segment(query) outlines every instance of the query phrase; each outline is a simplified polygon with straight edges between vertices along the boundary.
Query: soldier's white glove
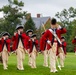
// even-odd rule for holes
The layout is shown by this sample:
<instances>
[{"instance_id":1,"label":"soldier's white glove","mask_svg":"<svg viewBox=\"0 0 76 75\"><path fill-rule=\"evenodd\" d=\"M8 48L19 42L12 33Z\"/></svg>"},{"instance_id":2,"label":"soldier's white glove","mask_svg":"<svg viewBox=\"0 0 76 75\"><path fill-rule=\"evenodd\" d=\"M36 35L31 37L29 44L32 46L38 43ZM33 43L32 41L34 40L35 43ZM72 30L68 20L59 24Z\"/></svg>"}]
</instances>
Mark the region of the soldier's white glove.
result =
<instances>
[{"instance_id":1,"label":"soldier's white glove","mask_svg":"<svg viewBox=\"0 0 76 75\"><path fill-rule=\"evenodd\" d=\"M59 25L57 29L61 29L62 27Z\"/></svg>"},{"instance_id":2,"label":"soldier's white glove","mask_svg":"<svg viewBox=\"0 0 76 75\"><path fill-rule=\"evenodd\" d=\"M14 35L15 37L17 33L17 32L15 30Z\"/></svg>"},{"instance_id":3,"label":"soldier's white glove","mask_svg":"<svg viewBox=\"0 0 76 75\"><path fill-rule=\"evenodd\" d=\"M4 40L7 38L3 37Z\"/></svg>"},{"instance_id":4,"label":"soldier's white glove","mask_svg":"<svg viewBox=\"0 0 76 75\"><path fill-rule=\"evenodd\" d=\"M51 43L48 39L47 42L49 45Z\"/></svg>"}]
</instances>

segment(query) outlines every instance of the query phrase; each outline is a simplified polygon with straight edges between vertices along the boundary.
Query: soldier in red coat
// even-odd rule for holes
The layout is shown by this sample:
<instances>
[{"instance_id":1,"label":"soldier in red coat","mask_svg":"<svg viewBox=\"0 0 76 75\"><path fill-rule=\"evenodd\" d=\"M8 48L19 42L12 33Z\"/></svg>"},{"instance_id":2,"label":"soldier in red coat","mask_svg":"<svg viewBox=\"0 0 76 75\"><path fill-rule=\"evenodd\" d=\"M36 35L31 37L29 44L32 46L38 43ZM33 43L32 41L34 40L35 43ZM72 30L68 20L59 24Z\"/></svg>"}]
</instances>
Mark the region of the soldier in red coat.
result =
<instances>
[{"instance_id":1,"label":"soldier in red coat","mask_svg":"<svg viewBox=\"0 0 76 75\"><path fill-rule=\"evenodd\" d=\"M75 46L74 51L76 56L76 35L75 37L72 41L72 42Z\"/></svg>"},{"instance_id":2,"label":"soldier in red coat","mask_svg":"<svg viewBox=\"0 0 76 75\"><path fill-rule=\"evenodd\" d=\"M60 63L61 67L64 67L64 62L66 55L66 48L67 44L65 40L65 37L62 36L61 38L62 46L64 52L60 52L59 55L60 59Z\"/></svg>"},{"instance_id":3,"label":"soldier in red coat","mask_svg":"<svg viewBox=\"0 0 76 75\"><path fill-rule=\"evenodd\" d=\"M15 31L13 38L12 36L13 45L12 49L16 52L17 56L17 69L20 70L24 70L23 63L25 56L25 50L29 48L27 47L29 39L25 32L23 32L23 26L21 25L17 25L16 29L17 31L16 33Z\"/></svg>"},{"instance_id":4,"label":"soldier in red coat","mask_svg":"<svg viewBox=\"0 0 76 75\"><path fill-rule=\"evenodd\" d=\"M41 40L39 41L41 41L40 43L41 47L40 48L43 52L45 48L45 41L46 39L50 41L49 43L51 47L50 48L50 61L51 59L50 68L50 72L55 72L53 73L57 72L56 65L56 57L57 45L60 45L61 44L59 40L61 40L61 34L62 34L66 33L66 29L61 27L62 28L57 29L57 24L56 19L53 18L51 21L51 28L46 31L44 35L43 35ZM58 40L58 38L59 38L59 39ZM53 46L53 44L54 44L54 45Z\"/></svg>"},{"instance_id":5,"label":"soldier in red coat","mask_svg":"<svg viewBox=\"0 0 76 75\"><path fill-rule=\"evenodd\" d=\"M29 40L30 38L28 45L28 51L31 50L29 48L29 44L31 39L32 33L33 35L33 30L32 29L28 29L26 32L28 36ZM32 63L31 58L31 54L28 52L28 57L29 59L28 64L30 67Z\"/></svg>"},{"instance_id":6,"label":"soldier in red coat","mask_svg":"<svg viewBox=\"0 0 76 75\"><path fill-rule=\"evenodd\" d=\"M31 40L29 42L29 51L31 59L31 66L30 64L31 68L36 68L36 59L38 48L38 41L36 37L36 34L34 34L31 36Z\"/></svg>"},{"instance_id":7,"label":"soldier in red coat","mask_svg":"<svg viewBox=\"0 0 76 75\"><path fill-rule=\"evenodd\" d=\"M50 45L48 44L49 42L50 41L46 39L45 42L45 48L43 52L44 57L44 61L43 66L48 67L49 66L48 63L49 65L48 61L51 61L50 60L49 53L50 55L49 50L50 52L49 48L50 50ZM42 37L45 33L46 32L42 32ZM42 38L41 36L40 41ZM48 60L48 59L49 59L49 60Z\"/></svg>"},{"instance_id":8,"label":"soldier in red coat","mask_svg":"<svg viewBox=\"0 0 76 75\"><path fill-rule=\"evenodd\" d=\"M7 32L3 32L2 34L2 38L0 38L0 51L2 56L3 66L4 70L7 70L8 65L7 64L8 60L8 56L10 52L10 46L11 40L9 38L9 33Z\"/></svg>"}]
</instances>

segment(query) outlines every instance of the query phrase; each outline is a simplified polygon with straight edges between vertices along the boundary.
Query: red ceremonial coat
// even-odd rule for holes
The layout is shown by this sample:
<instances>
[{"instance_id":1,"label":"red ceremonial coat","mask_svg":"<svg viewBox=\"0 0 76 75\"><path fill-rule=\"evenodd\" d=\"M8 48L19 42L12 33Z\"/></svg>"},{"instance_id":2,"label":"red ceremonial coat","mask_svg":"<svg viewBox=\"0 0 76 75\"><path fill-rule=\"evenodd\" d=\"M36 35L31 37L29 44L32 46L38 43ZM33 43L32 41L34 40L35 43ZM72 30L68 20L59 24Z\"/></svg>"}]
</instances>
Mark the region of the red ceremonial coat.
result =
<instances>
[{"instance_id":1,"label":"red ceremonial coat","mask_svg":"<svg viewBox=\"0 0 76 75\"><path fill-rule=\"evenodd\" d=\"M64 40L64 42L62 42L62 46L65 56L67 53L66 52L66 48L67 44Z\"/></svg>"},{"instance_id":2,"label":"red ceremonial coat","mask_svg":"<svg viewBox=\"0 0 76 75\"><path fill-rule=\"evenodd\" d=\"M46 45L46 50L49 50L51 47L47 42Z\"/></svg>"},{"instance_id":3,"label":"red ceremonial coat","mask_svg":"<svg viewBox=\"0 0 76 75\"><path fill-rule=\"evenodd\" d=\"M50 41L52 44L52 41L54 37L52 33L51 33L48 29L42 37L41 36L40 45L40 50L44 50L45 48L45 43L46 45L45 41L46 39ZM61 34L63 34L67 32L65 28L60 28L62 29L56 29L56 33L60 40L61 40Z\"/></svg>"},{"instance_id":4,"label":"red ceremonial coat","mask_svg":"<svg viewBox=\"0 0 76 75\"><path fill-rule=\"evenodd\" d=\"M76 44L76 39L73 39L72 42L74 44Z\"/></svg>"},{"instance_id":5,"label":"red ceremonial coat","mask_svg":"<svg viewBox=\"0 0 76 75\"><path fill-rule=\"evenodd\" d=\"M27 47L29 39L27 35L24 33L23 32L20 36L18 33L16 35L12 37L13 45L12 50L16 50L18 46L19 41L19 37L21 37L22 43L24 48L27 49L28 49L28 45Z\"/></svg>"},{"instance_id":6,"label":"red ceremonial coat","mask_svg":"<svg viewBox=\"0 0 76 75\"><path fill-rule=\"evenodd\" d=\"M5 40L2 38L0 41L0 52L3 51L4 44L7 44L6 45L8 52L10 52L10 46L11 40L9 38ZM4 42L5 42L6 43L4 43Z\"/></svg>"},{"instance_id":7,"label":"red ceremonial coat","mask_svg":"<svg viewBox=\"0 0 76 75\"><path fill-rule=\"evenodd\" d=\"M44 33L40 39L40 50L45 50L46 48L47 39L45 37L43 42L43 35L46 33Z\"/></svg>"},{"instance_id":8,"label":"red ceremonial coat","mask_svg":"<svg viewBox=\"0 0 76 75\"><path fill-rule=\"evenodd\" d=\"M34 42L31 40L30 39L28 46L29 44L29 49L30 49L29 53L31 53L33 50L34 45L35 46L37 51L38 49L38 40L36 40L38 39L34 40Z\"/></svg>"},{"instance_id":9,"label":"red ceremonial coat","mask_svg":"<svg viewBox=\"0 0 76 75\"><path fill-rule=\"evenodd\" d=\"M76 45L76 39L74 39L73 38L72 43ZM76 52L76 47L75 45L74 52Z\"/></svg>"}]
</instances>

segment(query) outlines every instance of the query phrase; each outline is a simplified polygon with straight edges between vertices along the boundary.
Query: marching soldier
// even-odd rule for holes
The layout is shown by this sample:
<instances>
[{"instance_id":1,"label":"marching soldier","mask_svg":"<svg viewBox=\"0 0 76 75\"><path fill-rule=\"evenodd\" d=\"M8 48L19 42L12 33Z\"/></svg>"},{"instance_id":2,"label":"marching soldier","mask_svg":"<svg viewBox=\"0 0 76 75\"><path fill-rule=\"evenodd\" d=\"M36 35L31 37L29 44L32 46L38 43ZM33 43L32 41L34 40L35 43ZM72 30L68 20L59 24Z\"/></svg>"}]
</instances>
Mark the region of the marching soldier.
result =
<instances>
[{"instance_id":1,"label":"marching soldier","mask_svg":"<svg viewBox=\"0 0 76 75\"><path fill-rule=\"evenodd\" d=\"M60 61L61 68L62 67L64 67L64 62L66 55L66 48L67 44L65 40L65 37L62 36L61 38L62 46L64 52L59 53Z\"/></svg>"},{"instance_id":2,"label":"marching soldier","mask_svg":"<svg viewBox=\"0 0 76 75\"><path fill-rule=\"evenodd\" d=\"M56 57L57 45L60 44L61 44L60 38L61 40L61 34L62 34L66 33L66 29L64 28L57 29L57 23L56 19L53 18L51 21L51 28L46 31L44 35L43 35L41 40L40 41L40 46L41 44L40 49L44 51L45 47L45 41L46 39L49 40L50 50L50 62L51 60L50 65L50 72L54 72L53 73L57 72L56 65Z\"/></svg>"},{"instance_id":3,"label":"marching soldier","mask_svg":"<svg viewBox=\"0 0 76 75\"><path fill-rule=\"evenodd\" d=\"M34 33L31 37L31 39L29 43L30 50L29 51L31 59L31 68L36 68L36 59L38 48L38 41L35 34Z\"/></svg>"},{"instance_id":4,"label":"marching soldier","mask_svg":"<svg viewBox=\"0 0 76 75\"><path fill-rule=\"evenodd\" d=\"M76 35L75 37L72 41L72 42L75 46L74 51L76 56Z\"/></svg>"},{"instance_id":5,"label":"marching soldier","mask_svg":"<svg viewBox=\"0 0 76 75\"><path fill-rule=\"evenodd\" d=\"M29 39L31 39L31 37L33 33L33 30L32 29L29 29L26 32L27 33ZM31 64L32 62L31 62L31 56L30 53L28 51L29 61L28 61L28 65L31 66ZM28 49L29 49L29 45L28 45ZM29 40L29 42L31 41ZM28 43L29 44L29 43Z\"/></svg>"},{"instance_id":6,"label":"marching soldier","mask_svg":"<svg viewBox=\"0 0 76 75\"><path fill-rule=\"evenodd\" d=\"M23 32L23 26L21 25L17 25L16 29L17 31L16 33L15 31L13 38L12 36L13 45L12 50L14 50L16 52L17 56L17 69L20 70L24 70L23 63L25 56L25 51L27 48L28 41L29 39L26 34L27 33Z\"/></svg>"},{"instance_id":7,"label":"marching soldier","mask_svg":"<svg viewBox=\"0 0 76 75\"><path fill-rule=\"evenodd\" d=\"M3 66L4 70L7 70L8 68L7 61L8 63L8 56L10 52L10 46L11 40L9 38L10 34L7 32L3 32L2 34L2 38L0 38L0 51L2 56Z\"/></svg>"},{"instance_id":8,"label":"marching soldier","mask_svg":"<svg viewBox=\"0 0 76 75\"><path fill-rule=\"evenodd\" d=\"M48 44L49 40L46 39L45 41L46 45L45 43L45 48L43 53L44 57L44 61L43 66L48 67L48 57L50 59L49 55L49 51L50 45ZM42 37L45 33L46 32L42 32ZM42 39L41 37L40 39ZM49 59L49 61L50 61L50 60Z\"/></svg>"}]
</instances>

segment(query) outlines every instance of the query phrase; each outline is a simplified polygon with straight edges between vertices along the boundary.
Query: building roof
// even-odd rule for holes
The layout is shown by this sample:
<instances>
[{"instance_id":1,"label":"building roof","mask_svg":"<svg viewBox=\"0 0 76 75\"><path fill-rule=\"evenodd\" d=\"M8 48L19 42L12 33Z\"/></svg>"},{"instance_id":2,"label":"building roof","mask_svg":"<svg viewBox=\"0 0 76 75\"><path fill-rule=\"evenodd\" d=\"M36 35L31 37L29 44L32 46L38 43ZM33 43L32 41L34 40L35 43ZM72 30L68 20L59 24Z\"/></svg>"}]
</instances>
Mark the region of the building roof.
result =
<instances>
[{"instance_id":1,"label":"building roof","mask_svg":"<svg viewBox=\"0 0 76 75\"><path fill-rule=\"evenodd\" d=\"M32 17L33 20L37 29L39 29L39 27L43 24L45 24L48 20L50 18L51 20L51 17L43 17L38 18L36 17ZM22 24L24 25L26 23L26 19L22 19Z\"/></svg>"}]
</instances>

